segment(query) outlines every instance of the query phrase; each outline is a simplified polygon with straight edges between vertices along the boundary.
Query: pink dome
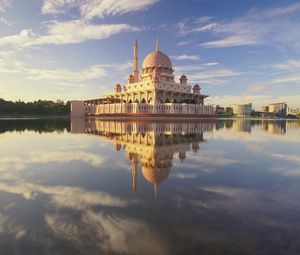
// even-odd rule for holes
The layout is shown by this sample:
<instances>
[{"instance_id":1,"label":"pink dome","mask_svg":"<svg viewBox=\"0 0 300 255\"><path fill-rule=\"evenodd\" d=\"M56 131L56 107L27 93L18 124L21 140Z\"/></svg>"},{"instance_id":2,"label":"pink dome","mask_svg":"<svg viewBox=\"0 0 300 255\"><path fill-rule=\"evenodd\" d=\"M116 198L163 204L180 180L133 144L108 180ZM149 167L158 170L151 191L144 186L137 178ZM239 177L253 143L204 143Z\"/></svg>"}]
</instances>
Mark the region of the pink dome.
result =
<instances>
[{"instance_id":1,"label":"pink dome","mask_svg":"<svg viewBox=\"0 0 300 255\"><path fill-rule=\"evenodd\" d=\"M142 68L145 69L145 68L160 67L171 69L172 69L172 64L170 58L165 54L158 50L152 52L146 56L143 62Z\"/></svg>"}]
</instances>

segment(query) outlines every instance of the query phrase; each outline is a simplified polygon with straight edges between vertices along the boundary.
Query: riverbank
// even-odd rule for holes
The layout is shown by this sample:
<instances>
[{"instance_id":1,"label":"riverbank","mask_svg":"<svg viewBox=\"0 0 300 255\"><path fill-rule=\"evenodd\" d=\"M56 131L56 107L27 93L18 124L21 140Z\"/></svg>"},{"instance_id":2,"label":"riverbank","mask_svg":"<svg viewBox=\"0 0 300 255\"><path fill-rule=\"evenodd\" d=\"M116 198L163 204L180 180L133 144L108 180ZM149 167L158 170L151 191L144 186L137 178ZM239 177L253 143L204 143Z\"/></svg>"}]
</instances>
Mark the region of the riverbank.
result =
<instances>
[{"instance_id":1,"label":"riverbank","mask_svg":"<svg viewBox=\"0 0 300 255\"><path fill-rule=\"evenodd\" d=\"M26 120L31 119L69 119L70 117L70 115L50 115L46 116L38 115L5 115L1 116L0 114L0 120L7 120L22 119Z\"/></svg>"}]
</instances>

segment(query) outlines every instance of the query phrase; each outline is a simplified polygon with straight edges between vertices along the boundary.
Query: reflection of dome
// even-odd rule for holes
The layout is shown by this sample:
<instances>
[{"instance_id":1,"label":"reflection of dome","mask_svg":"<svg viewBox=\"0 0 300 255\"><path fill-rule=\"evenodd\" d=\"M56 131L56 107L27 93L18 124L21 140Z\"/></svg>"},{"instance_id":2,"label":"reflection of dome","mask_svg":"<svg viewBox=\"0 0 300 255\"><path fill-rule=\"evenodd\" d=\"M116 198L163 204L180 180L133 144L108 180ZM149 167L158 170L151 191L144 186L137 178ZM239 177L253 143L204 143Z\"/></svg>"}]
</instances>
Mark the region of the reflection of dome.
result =
<instances>
[{"instance_id":1,"label":"reflection of dome","mask_svg":"<svg viewBox=\"0 0 300 255\"><path fill-rule=\"evenodd\" d=\"M172 69L172 64L170 58L165 54L158 50L155 50L146 56L143 62L142 69L157 67Z\"/></svg>"},{"instance_id":2,"label":"reflection of dome","mask_svg":"<svg viewBox=\"0 0 300 255\"><path fill-rule=\"evenodd\" d=\"M167 178L171 170L171 167L167 167L161 168L142 166L142 173L145 179L149 182L153 184L157 184L161 182Z\"/></svg>"}]
</instances>

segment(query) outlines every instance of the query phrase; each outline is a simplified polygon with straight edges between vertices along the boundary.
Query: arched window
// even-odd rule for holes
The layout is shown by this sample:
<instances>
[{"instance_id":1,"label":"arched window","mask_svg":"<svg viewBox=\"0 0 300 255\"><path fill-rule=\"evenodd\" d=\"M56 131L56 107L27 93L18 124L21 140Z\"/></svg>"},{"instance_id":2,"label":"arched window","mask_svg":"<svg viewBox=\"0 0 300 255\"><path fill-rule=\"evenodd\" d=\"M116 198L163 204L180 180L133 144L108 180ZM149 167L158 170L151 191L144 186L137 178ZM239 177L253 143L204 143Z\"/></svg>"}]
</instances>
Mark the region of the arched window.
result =
<instances>
[{"instance_id":1,"label":"arched window","mask_svg":"<svg viewBox=\"0 0 300 255\"><path fill-rule=\"evenodd\" d=\"M146 103L146 101L144 97L141 102L142 103Z\"/></svg>"}]
</instances>

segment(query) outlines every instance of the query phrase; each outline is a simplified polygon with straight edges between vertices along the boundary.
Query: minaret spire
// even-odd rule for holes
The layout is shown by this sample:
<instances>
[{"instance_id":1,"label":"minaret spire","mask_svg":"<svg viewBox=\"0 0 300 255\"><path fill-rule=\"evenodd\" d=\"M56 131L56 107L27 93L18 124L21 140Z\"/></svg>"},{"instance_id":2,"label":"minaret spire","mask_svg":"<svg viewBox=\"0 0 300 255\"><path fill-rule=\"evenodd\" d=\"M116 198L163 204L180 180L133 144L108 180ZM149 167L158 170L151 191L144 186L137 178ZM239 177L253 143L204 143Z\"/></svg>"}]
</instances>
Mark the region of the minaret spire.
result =
<instances>
[{"instance_id":1,"label":"minaret spire","mask_svg":"<svg viewBox=\"0 0 300 255\"><path fill-rule=\"evenodd\" d=\"M137 39L135 39L134 46L134 54L133 69L134 82L138 82L139 78L138 63L138 44Z\"/></svg>"},{"instance_id":2,"label":"minaret spire","mask_svg":"<svg viewBox=\"0 0 300 255\"><path fill-rule=\"evenodd\" d=\"M157 35L156 44L156 51L159 51L159 39Z\"/></svg>"}]
</instances>

